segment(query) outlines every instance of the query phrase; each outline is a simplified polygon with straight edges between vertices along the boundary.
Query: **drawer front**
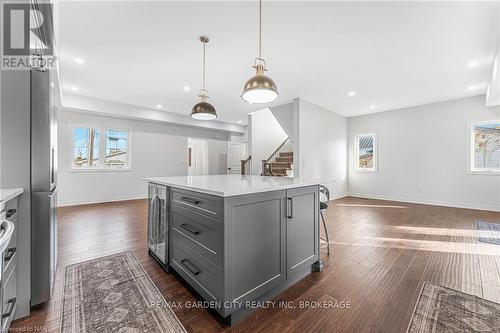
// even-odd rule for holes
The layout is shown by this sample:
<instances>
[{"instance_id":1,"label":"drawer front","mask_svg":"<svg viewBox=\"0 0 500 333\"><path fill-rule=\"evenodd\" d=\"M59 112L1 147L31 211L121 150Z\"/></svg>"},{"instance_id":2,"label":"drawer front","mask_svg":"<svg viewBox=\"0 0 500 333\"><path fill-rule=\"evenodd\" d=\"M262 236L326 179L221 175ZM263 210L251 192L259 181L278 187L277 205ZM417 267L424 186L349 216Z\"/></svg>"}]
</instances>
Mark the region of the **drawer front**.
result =
<instances>
[{"instance_id":1,"label":"drawer front","mask_svg":"<svg viewBox=\"0 0 500 333\"><path fill-rule=\"evenodd\" d=\"M5 214L5 218L8 220L12 221L17 218L18 214L18 199L17 197L13 199L12 199L5 203L4 207L2 210Z\"/></svg>"},{"instance_id":2,"label":"drawer front","mask_svg":"<svg viewBox=\"0 0 500 333\"><path fill-rule=\"evenodd\" d=\"M4 252L3 259L4 260L3 265L4 276L8 276L10 273L17 260L18 255L17 254L17 234L18 234L17 230L18 228L17 223L17 219L13 222L15 226L13 234L8 246Z\"/></svg>"},{"instance_id":3,"label":"drawer front","mask_svg":"<svg viewBox=\"0 0 500 333\"><path fill-rule=\"evenodd\" d=\"M223 219L223 211L224 199L221 197L213 196L201 193L179 189L172 189L172 202L178 205L191 208L201 213L216 219Z\"/></svg>"},{"instance_id":4,"label":"drawer front","mask_svg":"<svg viewBox=\"0 0 500 333\"><path fill-rule=\"evenodd\" d=\"M222 268L223 229L223 222L192 211L186 208L173 204L171 207L172 220L171 221L171 233L176 237L185 242L203 256Z\"/></svg>"},{"instance_id":5,"label":"drawer front","mask_svg":"<svg viewBox=\"0 0 500 333\"><path fill-rule=\"evenodd\" d=\"M208 300L220 300L222 293L222 270L214 264L210 262L180 240L172 236L171 241L171 257L170 264L188 283L204 297Z\"/></svg>"},{"instance_id":6,"label":"drawer front","mask_svg":"<svg viewBox=\"0 0 500 333\"><path fill-rule=\"evenodd\" d=\"M3 283L2 294L2 327L5 331L8 328L15 315L15 311L17 306L17 264L15 264L13 269L9 276L5 275L7 280Z\"/></svg>"}]
</instances>

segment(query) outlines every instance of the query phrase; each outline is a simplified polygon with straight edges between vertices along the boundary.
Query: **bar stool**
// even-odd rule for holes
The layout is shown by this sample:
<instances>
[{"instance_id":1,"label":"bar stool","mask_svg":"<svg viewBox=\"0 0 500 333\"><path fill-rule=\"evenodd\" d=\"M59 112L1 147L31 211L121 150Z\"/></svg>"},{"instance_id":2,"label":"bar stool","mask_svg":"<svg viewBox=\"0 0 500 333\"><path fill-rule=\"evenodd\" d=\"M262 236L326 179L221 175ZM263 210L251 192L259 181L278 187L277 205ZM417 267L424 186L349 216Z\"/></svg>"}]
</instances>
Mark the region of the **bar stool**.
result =
<instances>
[{"instance_id":1,"label":"bar stool","mask_svg":"<svg viewBox=\"0 0 500 333\"><path fill-rule=\"evenodd\" d=\"M327 254L330 255L330 246L328 233L323 213L328 207L329 199L330 201L330 196L328 188L320 184L319 188L320 210L320 214L322 221L326 238L320 237L323 241L327 242Z\"/></svg>"}]
</instances>

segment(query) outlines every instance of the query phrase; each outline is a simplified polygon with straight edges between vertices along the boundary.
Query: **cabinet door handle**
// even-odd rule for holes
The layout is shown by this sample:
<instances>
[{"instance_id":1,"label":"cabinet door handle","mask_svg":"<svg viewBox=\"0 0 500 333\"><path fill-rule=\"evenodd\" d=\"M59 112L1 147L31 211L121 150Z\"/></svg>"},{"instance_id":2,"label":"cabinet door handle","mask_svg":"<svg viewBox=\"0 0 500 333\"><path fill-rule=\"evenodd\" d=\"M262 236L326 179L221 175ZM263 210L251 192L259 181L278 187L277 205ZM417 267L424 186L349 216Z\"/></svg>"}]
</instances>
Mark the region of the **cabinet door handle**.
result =
<instances>
[{"instance_id":1,"label":"cabinet door handle","mask_svg":"<svg viewBox=\"0 0 500 333\"><path fill-rule=\"evenodd\" d=\"M191 274L195 275L195 276L200 274L200 270L193 264L187 259L183 259L182 261L181 259L181 263Z\"/></svg>"},{"instance_id":2,"label":"cabinet door handle","mask_svg":"<svg viewBox=\"0 0 500 333\"><path fill-rule=\"evenodd\" d=\"M153 222L152 229L152 236L154 244L156 244L158 241L158 224L159 220L158 219L159 212L158 203L160 199L158 198L157 194L153 200L153 219L152 224Z\"/></svg>"},{"instance_id":3,"label":"cabinet door handle","mask_svg":"<svg viewBox=\"0 0 500 333\"><path fill-rule=\"evenodd\" d=\"M183 201L193 204L197 205L201 202L200 201L192 198L186 197L181 197L180 199Z\"/></svg>"},{"instance_id":4,"label":"cabinet door handle","mask_svg":"<svg viewBox=\"0 0 500 333\"><path fill-rule=\"evenodd\" d=\"M10 304L10 308L9 309L6 313L2 314L2 319L10 317L12 313L16 303L16 298L10 298L7 303Z\"/></svg>"},{"instance_id":5,"label":"cabinet door handle","mask_svg":"<svg viewBox=\"0 0 500 333\"><path fill-rule=\"evenodd\" d=\"M287 198L287 218L293 218L293 198Z\"/></svg>"},{"instance_id":6,"label":"cabinet door handle","mask_svg":"<svg viewBox=\"0 0 500 333\"><path fill-rule=\"evenodd\" d=\"M6 252L4 257L4 261L8 261L12 259L12 258L16 252L16 247L12 247L14 248L9 248Z\"/></svg>"},{"instance_id":7,"label":"cabinet door handle","mask_svg":"<svg viewBox=\"0 0 500 333\"><path fill-rule=\"evenodd\" d=\"M181 224L180 226L184 229L191 233L196 235L200 234L200 231L196 229L192 226L188 224Z\"/></svg>"},{"instance_id":8,"label":"cabinet door handle","mask_svg":"<svg viewBox=\"0 0 500 333\"><path fill-rule=\"evenodd\" d=\"M6 218L10 218L11 217L15 214L16 214L17 210L15 209L8 209L6 213Z\"/></svg>"}]
</instances>

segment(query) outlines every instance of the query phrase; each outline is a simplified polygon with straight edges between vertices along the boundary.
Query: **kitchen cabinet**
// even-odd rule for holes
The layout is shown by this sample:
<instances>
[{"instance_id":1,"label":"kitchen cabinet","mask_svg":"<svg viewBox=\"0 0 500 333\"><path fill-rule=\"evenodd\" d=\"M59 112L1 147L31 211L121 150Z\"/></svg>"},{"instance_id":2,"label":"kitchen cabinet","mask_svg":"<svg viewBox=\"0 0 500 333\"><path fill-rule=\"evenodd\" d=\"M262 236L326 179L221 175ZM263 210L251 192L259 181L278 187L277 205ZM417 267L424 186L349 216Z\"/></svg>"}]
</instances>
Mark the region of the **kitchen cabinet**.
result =
<instances>
[{"instance_id":1,"label":"kitchen cabinet","mask_svg":"<svg viewBox=\"0 0 500 333\"><path fill-rule=\"evenodd\" d=\"M234 324L256 309L249 305L255 301L269 300L319 267L319 188L317 184L296 184L290 179L277 180L272 177L243 177L239 175L187 177L185 186L178 186L179 177L152 179L149 183L149 231L150 252L158 261L157 232L158 211L161 207L159 186L163 186L169 192L165 195L168 214L167 223L169 231L164 233L169 249L166 254L166 262L159 261L166 268L171 268L206 300L211 301L214 309L229 323ZM228 188L229 193L205 190L192 185L198 180L204 186L214 181L213 189L219 189L218 181ZM257 190L251 190L252 181ZM238 192L238 185L242 188L244 192ZM262 190L269 185L269 189Z\"/></svg>"},{"instance_id":2,"label":"kitchen cabinet","mask_svg":"<svg viewBox=\"0 0 500 333\"><path fill-rule=\"evenodd\" d=\"M19 225L18 218L19 211L18 202L18 196L4 201L0 201L0 220L10 220L14 225L14 231L7 247L3 253L1 253L0 270L0 297L1 301L0 305L1 321L1 326L2 332L7 331L16 314L18 295L18 255L17 251L18 247L18 229Z\"/></svg>"}]
</instances>

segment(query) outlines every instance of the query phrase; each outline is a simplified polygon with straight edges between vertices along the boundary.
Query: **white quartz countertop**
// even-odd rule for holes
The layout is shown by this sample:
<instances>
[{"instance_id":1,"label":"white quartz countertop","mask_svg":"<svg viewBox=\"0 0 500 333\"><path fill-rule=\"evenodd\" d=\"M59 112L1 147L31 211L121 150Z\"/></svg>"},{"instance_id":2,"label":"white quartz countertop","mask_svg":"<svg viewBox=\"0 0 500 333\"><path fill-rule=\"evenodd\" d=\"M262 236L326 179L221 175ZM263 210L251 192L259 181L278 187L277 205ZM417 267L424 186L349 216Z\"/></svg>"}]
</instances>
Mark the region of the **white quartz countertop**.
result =
<instances>
[{"instance_id":1,"label":"white quartz countertop","mask_svg":"<svg viewBox=\"0 0 500 333\"><path fill-rule=\"evenodd\" d=\"M282 177L274 177L247 175L235 175L218 175L196 176L160 177L145 178L144 180L150 182L190 190L224 197L280 190L295 188L311 185L316 185L322 182L318 180L302 180L298 178Z\"/></svg>"},{"instance_id":2,"label":"white quartz countertop","mask_svg":"<svg viewBox=\"0 0 500 333\"><path fill-rule=\"evenodd\" d=\"M0 189L0 203L2 203L10 200L18 196L23 193L23 189L21 188L10 188L8 189Z\"/></svg>"}]
</instances>

